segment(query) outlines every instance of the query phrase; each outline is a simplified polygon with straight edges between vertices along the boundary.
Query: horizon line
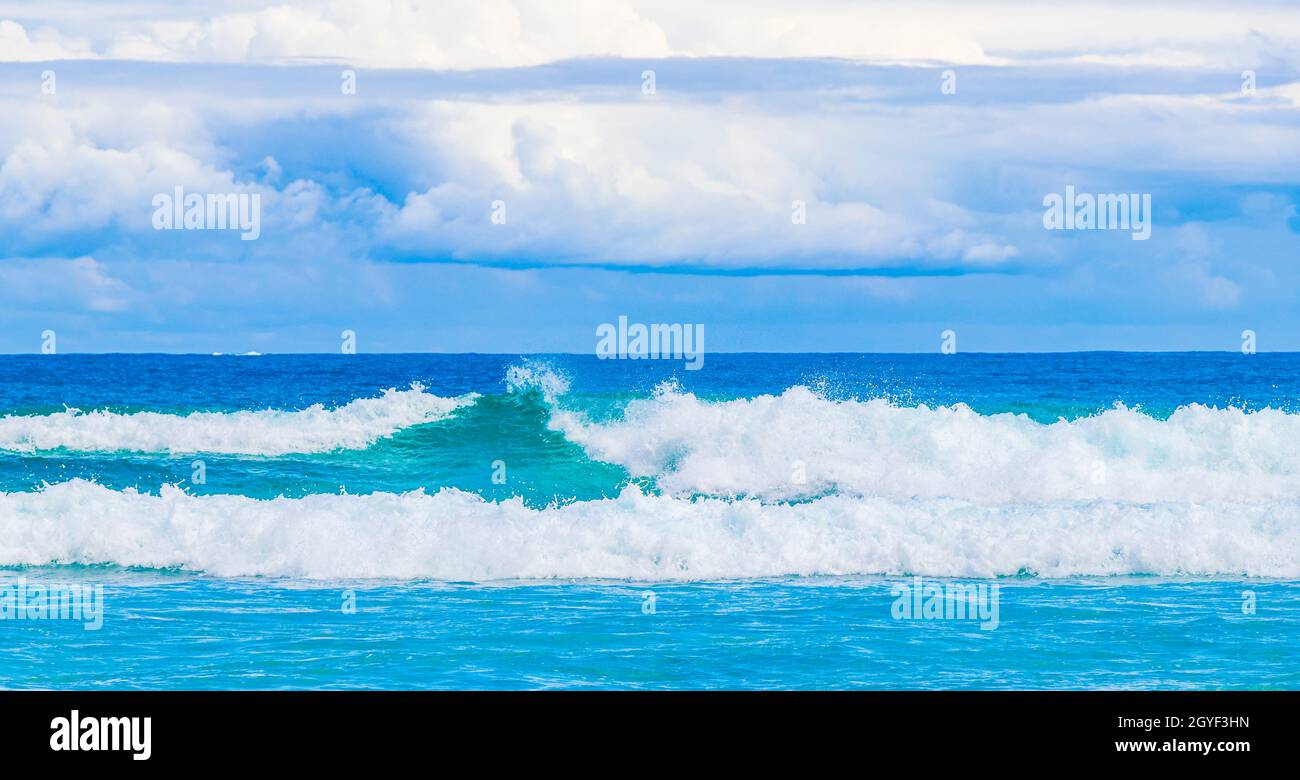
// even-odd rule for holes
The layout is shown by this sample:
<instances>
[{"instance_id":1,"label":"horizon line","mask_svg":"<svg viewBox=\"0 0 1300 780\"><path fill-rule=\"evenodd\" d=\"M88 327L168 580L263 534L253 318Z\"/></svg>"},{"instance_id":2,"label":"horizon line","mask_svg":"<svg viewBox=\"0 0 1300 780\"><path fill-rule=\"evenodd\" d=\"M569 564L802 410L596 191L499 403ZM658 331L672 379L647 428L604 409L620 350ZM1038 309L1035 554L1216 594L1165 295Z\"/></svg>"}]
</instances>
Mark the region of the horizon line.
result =
<instances>
[{"instance_id":1,"label":"horizon line","mask_svg":"<svg viewBox=\"0 0 1300 780\"><path fill-rule=\"evenodd\" d=\"M576 352L562 351L535 352L513 351L491 352L469 351L375 351L348 353L336 351L288 352L156 352L89 351L85 352L60 352L49 354L38 352L0 352L0 357L119 356L267 357L284 356L313 356L336 355L342 357L416 355L528 357L533 356L588 356L603 360L661 361L681 359L670 357L614 357L600 358L595 351ZM715 350L705 351L703 355L893 355L908 356L931 355L955 356L963 354L992 355L1163 354L1241 354L1248 356L1259 354L1300 354L1300 350L1258 350L1252 353L1243 353L1238 349L1192 349L1170 350L1130 349L1096 349L1092 350L1050 350L1004 351L962 350L948 354L937 350L920 352L898 351L807 351Z\"/></svg>"}]
</instances>

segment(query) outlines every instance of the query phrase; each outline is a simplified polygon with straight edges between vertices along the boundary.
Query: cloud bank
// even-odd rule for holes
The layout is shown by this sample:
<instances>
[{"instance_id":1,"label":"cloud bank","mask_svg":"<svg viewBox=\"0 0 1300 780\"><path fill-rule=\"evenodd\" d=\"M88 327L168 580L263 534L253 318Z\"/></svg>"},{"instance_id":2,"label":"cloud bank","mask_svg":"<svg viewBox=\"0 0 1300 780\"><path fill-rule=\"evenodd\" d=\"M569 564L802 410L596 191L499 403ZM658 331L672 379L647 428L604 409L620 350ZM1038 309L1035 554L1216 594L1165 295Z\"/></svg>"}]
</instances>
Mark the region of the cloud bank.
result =
<instances>
[{"instance_id":1,"label":"cloud bank","mask_svg":"<svg viewBox=\"0 0 1300 780\"><path fill-rule=\"evenodd\" d=\"M844 347L853 320L843 310L866 299L875 310L853 315L866 321L901 320L917 334L892 342L869 336L859 348L909 348L939 323L966 317L1007 347L1036 325L1053 324L1055 336L1025 348L1122 346L1154 339L1150 348L1231 344L1232 328L1293 323L1300 216L1300 79L1295 68L1300 12L1269 2L1230 11L1156 3L1025 9L987 3L951 5L719 4L700 9L678 3L451 3L429 6L396 2L291 6L247 3L215 15L201 8L147 3L114 12L92 5L0 6L0 259L11 333L55 319L102 329L86 348L208 348L210 322L233 322L246 349L303 350L337 329L332 314L386 333L392 349L415 348L422 340L405 333L431 289L463 318L474 304L510 309L467 349L527 349L529 323L542 335L530 348L587 349L586 326L549 310L547 300L584 300L617 312L659 306L686 320L693 305L735 323L720 348L761 348L775 341L756 321L807 322L838 311L836 327L774 338L779 348ZM1042 198L1069 185L1086 192L1151 194L1152 240L1043 230ZM258 194L262 236L246 243L230 231L154 231L151 200L179 186L194 193ZM454 318L439 322L441 349L462 336ZM30 338L10 334L0 346L23 351ZM264 299L284 303L281 313L257 310ZM784 280L780 302L765 279Z\"/></svg>"}]
</instances>

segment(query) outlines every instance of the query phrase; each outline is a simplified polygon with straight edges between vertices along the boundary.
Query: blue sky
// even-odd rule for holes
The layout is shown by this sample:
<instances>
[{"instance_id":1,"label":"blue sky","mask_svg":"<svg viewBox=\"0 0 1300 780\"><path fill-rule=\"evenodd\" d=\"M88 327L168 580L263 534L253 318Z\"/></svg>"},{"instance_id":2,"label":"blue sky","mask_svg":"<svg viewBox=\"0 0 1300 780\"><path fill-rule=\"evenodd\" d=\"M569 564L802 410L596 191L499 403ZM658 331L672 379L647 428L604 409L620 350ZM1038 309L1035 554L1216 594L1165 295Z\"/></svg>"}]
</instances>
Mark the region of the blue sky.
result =
<instances>
[{"instance_id":1,"label":"blue sky","mask_svg":"<svg viewBox=\"0 0 1300 780\"><path fill-rule=\"evenodd\" d=\"M562 0L548 4L494 0L471 3L162 4L0 3L0 352L37 352L43 330L55 330L61 351L274 352L337 351L342 330L355 330L360 351L592 351L597 324L618 320L704 323L711 351L934 351L948 328L965 351L1238 349L1241 330L1256 330L1260 350L1300 350L1300 9L1286 4L1084 3L1067 10L988 3L708 3ZM258 193L262 203L261 237L243 242L234 231L154 231L152 198L180 186L197 193ZM1070 185L1080 192L1151 194L1152 237L1136 242L1124 231L1045 231L1042 198ZM356 94L339 89L347 69L356 73ZM795 201L804 203L805 223L792 222ZM495 202L504 204L505 224L492 221Z\"/></svg>"}]
</instances>

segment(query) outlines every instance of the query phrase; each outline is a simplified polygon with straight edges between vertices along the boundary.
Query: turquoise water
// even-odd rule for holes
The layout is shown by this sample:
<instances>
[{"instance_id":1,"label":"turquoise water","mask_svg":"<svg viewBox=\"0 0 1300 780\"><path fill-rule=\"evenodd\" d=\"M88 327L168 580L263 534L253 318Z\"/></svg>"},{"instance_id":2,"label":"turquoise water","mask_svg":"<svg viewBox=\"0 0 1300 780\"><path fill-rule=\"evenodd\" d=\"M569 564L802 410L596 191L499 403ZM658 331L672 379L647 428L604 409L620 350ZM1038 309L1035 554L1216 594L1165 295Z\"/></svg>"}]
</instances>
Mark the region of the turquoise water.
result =
<instances>
[{"instance_id":1,"label":"turquoise water","mask_svg":"<svg viewBox=\"0 0 1300 780\"><path fill-rule=\"evenodd\" d=\"M603 361L581 356L0 356L0 590L44 584L102 586L103 627L62 620L0 619L0 686L23 688L568 688L1295 688L1300 681L1300 416L1300 355L1086 353L1078 355L710 355L699 372L672 361ZM966 618L897 619L898 586L997 585L997 627Z\"/></svg>"},{"instance_id":2,"label":"turquoise water","mask_svg":"<svg viewBox=\"0 0 1300 780\"><path fill-rule=\"evenodd\" d=\"M210 689L273 688L805 688L1014 689L1071 688L1296 688L1300 683L1296 662L1300 593L1295 583L1111 580L1005 582L1002 591L1002 624L992 632L958 622L892 621L888 580L856 577L710 583L538 583L482 586L465 583L284 583L100 571L86 576L105 581L109 617L97 633L62 621L5 628L0 681L5 687ZM1241 615L1242 590L1255 591L1258 613ZM356 613L342 612L346 591L355 593ZM647 592L655 595L655 613L643 613Z\"/></svg>"}]
</instances>

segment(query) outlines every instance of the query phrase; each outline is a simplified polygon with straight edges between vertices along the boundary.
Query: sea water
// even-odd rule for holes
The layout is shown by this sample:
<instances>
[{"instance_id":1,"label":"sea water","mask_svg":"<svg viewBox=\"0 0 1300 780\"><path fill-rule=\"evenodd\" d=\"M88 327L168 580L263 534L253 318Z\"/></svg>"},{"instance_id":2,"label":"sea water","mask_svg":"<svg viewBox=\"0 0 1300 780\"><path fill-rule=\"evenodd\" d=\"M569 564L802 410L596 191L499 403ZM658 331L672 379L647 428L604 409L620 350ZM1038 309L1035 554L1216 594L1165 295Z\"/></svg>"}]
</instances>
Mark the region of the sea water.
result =
<instances>
[{"instance_id":1,"label":"sea water","mask_svg":"<svg viewBox=\"0 0 1300 780\"><path fill-rule=\"evenodd\" d=\"M1300 354L1085 353L1026 355L711 354L703 371L669 360L608 360L572 355L0 356L0 686L22 688L858 688L1297 688L1300 675ZM900 592L971 585L996 593L996 622L899 612ZM56 588L103 593L99 625L32 606Z\"/></svg>"}]
</instances>

